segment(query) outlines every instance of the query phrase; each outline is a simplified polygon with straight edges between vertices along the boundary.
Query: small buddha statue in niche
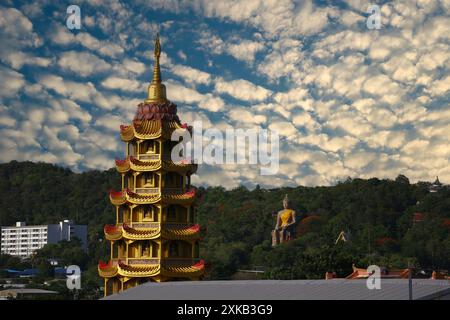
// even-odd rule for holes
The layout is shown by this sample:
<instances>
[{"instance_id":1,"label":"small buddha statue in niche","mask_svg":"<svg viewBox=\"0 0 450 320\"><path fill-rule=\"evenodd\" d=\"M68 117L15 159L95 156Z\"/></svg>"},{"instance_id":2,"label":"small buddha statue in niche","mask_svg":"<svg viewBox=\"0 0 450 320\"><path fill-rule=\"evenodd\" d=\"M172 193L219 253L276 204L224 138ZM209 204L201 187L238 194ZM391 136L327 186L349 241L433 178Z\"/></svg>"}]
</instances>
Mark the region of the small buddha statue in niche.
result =
<instances>
[{"instance_id":1,"label":"small buddha statue in niche","mask_svg":"<svg viewBox=\"0 0 450 320\"><path fill-rule=\"evenodd\" d=\"M151 211L152 210L151 207L146 207L145 209L144 207L144 212L143 219L148 220L150 220L152 216Z\"/></svg>"},{"instance_id":2,"label":"small buddha statue in niche","mask_svg":"<svg viewBox=\"0 0 450 320\"><path fill-rule=\"evenodd\" d=\"M293 232L294 232L293 228L296 222L296 215L295 211L290 208L290 202L287 193L283 201L283 207L285 208L277 213L276 224L275 228L272 232L272 246L289 241L293 236Z\"/></svg>"},{"instance_id":3,"label":"small buddha statue in niche","mask_svg":"<svg viewBox=\"0 0 450 320\"><path fill-rule=\"evenodd\" d=\"M150 257L150 244L144 244L142 248L142 256L145 257Z\"/></svg>"}]
</instances>

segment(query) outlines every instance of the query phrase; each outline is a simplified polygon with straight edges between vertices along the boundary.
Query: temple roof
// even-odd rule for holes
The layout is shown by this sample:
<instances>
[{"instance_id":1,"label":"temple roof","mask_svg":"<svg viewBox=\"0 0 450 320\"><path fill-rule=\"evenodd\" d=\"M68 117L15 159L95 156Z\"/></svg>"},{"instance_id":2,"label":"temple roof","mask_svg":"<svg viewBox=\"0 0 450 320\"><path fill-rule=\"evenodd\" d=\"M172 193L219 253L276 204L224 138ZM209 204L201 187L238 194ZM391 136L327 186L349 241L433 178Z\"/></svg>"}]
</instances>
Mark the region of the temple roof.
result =
<instances>
[{"instance_id":1,"label":"temple roof","mask_svg":"<svg viewBox=\"0 0 450 320\"><path fill-rule=\"evenodd\" d=\"M146 300L150 301L167 300L177 300L180 304L187 299L191 300L214 300L223 301L250 300L346 300L350 301L357 300L408 300L408 279L384 279L379 290L368 290L366 279L356 280L337 279L327 280L309 280L232 280L188 281L166 282L148 282L127 290L122 293L109 296L104 300ZM437 299L444 300L450 298L450 285L448 280L412 279L413 299L417 300L430 299ZM347 309L348 313L355 309ZM338 312L337 307L332 310Z\"/></svg>"},{"instance_id":2,"label":"temple roof","mask_svg":"<svg viewBox=\"0 0 450 320\"><path fill-rule=\"evenodd\" d=\"M173 132L178 129L188 129L187 125L183 125L178 121L164 121L160 119L155 119L151 120L143 120L135 121L130 125L120 125L120 131L121 139L126 142L135 139L140 139L144 140L149 139L156 139L161 137L165 139L170 139Z\"/></svg>"},{"instance_id":3,"label":"temple roof","mask_svg":"<svg viewBox=\"0 0 450 320\"><path fill-rule=\"evenodd\" d=\"M191 204L195 200L196 190L197 189L193 188L192 189L182 194L145 194L137 194L128 189L121 191L110 191L110 198L111 202L115 205L119 205L127 203L138 204L153 204L161 201L168 204Z\"/></svg>"},{"instance_id":4,"label":"temple roof","mask_svg":"<svg viewBox=\"0 0 450 320\"><path fill-rule=\"evenodd\" d=\"M114 264L111 260L109 263L104 263L100 262L98 265L98 271L101 277L110 278L120 275L127 277L148 277L155 276L160 274L165 276L174 277L184 277L201 276L204 272L205 264L203 260L190 266L166 266L158 264L143 266L136 266L128 265L120 261Z\"/></svg>"},{"instance_id":5,"label":"temple roof","mask_svg":"<svg viewBox=\"0 0 450 320\"><path fill-rule=\"evenodd\" d=\"M137 229L129 226L125 223L120 226L112 225L105 225L104 230L106 239L110 241L116 241L123 238L133 240L150 240L159 238L160 236L165 239L172 240L195 240L200 238L200 227L197 223L191 226L186 225L186 226L181 225L176 227L164 228L162 231L159 226L154 228L141 228Z\"/></svg>"},{"instance_id":6,"label":"temple roof","mask_svg":"<svg viewBox=\"0 0 450 320\"><path fill-rule=\"evenodd\" d=\"M159 120L174 121L179 122L179 119L177 115L177 106L171 102L166 102L162 103L142 103L138 105L136 113L133 122L138 125L140 121L149 120Z\"/></svg>"},{"instance_id":7,"label":"temple roof","mask_svg":"<svg viewBox=\"0 0 450 320\"><path fill-rule=\"evenodd\" d=\"M405 279L409 277L409 274L410 270L408 269L398 269L394 270L385 270L381 272L381 278L400 278ZM353 272L348 276L347 275L346 279L365 279L369 277L369 272L368 274L367 269L359 268L358 268L354 265L352 265Z\"/></svg>"},{"instance_id":8,"label":"temple roof","mask_svg":"<svg viewBox=\"0 0 450 320\"><path fill-rule=\"evenodd\" d=\"M200 236L200 228L199 224L194 224L194 225L187 227L170 228L166 228L162 230L162 237L166 239L175 240L187 240L198 239Z\"/></svg>"},{"instance_id":9,"label":"temple roof","mask_svg":"<svg viewBox=\"0 0 450 320\"><path fill-rule=\"evenodd\" d=\"M170 160L160 160L142 161L131 156L123 160L116 160L116 168L118 172L123 173L130 171L130 170L135 171L143 172L144 171L154 171L162 169L173 172L186 172L195 173L197 169L197 164L187 163L175 163Z\"/></svg>"}]
</instances>

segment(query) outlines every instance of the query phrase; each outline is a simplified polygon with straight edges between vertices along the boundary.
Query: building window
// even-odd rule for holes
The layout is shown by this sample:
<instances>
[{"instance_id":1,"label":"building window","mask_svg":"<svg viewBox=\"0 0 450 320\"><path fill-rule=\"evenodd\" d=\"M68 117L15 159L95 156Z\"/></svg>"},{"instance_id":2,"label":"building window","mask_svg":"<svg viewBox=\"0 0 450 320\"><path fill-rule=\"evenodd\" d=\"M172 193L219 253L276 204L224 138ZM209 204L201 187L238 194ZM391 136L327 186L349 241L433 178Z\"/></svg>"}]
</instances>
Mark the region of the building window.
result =
<instances>
[{"instance_id":1,"label":"building window","mask_svg":"<svg viewBox=\"0 0 450 320\"><path fill-rule=\"evenodd\" d=\"M142 247L141 256L144 257L150 257L150 243L147 241L143 243L141 249Z\"/></svg>"},{"instance_id":2,"label":"building window","mask_svg":"<svg viewBox=\"0 0 450 320\"><path fill-rule=\"evenodd\" d=\"M172 188L179 188L183 186L183 176L174 172L170 172L165 175L165 187Z\"/></svg>"},{"instance_id":3,"label":"building window","mask_svg":"<svg viewBox=\"0 0 450 320\"><path fill-rule=\"evenodd\" d=\"M177 208L173 205L169 205L166 210L167 210L167 221L174 222L177 220L176 209Z\"/></svg>"},{"instance_id":4,"label":"building window","mask_svg":"<svg viewBox=\"0 0 450 320\"><path fill-rule=\"evenodd\" d=\"M143 176L143 182L144 186L148 186L153 187L154 185L154 181L155 181L153 173L144 173Z\"/></svg>"},{"instance_id":5,"label":"building window","mask_svg":"<svg viewBox=\"0 0 450 320\"><path fill-rule=\"evenodd\" d=\"M179 255L178 244L176 242L172 241L169 245L169 253L168 251L169 257L179 257Z\"/></svg>"},{"instance_id":6,"label":"building window","mask_svg":"<svg viewBox=\"0 0 450 320\"><path fill-rule=\"evenodd\" d=\"M145 153L149 154L150 153L154 154L156 150L155 145L156 147L156 144L154 140L147 140L149 141L145 141L140 144L141 148L141 153Z\"/></svg>"},{"instance_id":7,"label":"building window","mask_svg":"<svg viewBox=\"0 0 450 320\"><path fill-rule=\"evenodd\" d=\"M159 248L157 243L153 242L151 242L152 250L152 257L154 258L158 257L158 250Z\"/></svg>"},{"instance_id":8,"label":"building window","mask_svg":"<svg viewBox=\"0 0 450 320\"><path fill-rule=\"evenodd\" d=\"M156 208L152 205L145 205L143 208L143 220L148 221L154 221L155 219Z\"/></svg>"}]
</instances>

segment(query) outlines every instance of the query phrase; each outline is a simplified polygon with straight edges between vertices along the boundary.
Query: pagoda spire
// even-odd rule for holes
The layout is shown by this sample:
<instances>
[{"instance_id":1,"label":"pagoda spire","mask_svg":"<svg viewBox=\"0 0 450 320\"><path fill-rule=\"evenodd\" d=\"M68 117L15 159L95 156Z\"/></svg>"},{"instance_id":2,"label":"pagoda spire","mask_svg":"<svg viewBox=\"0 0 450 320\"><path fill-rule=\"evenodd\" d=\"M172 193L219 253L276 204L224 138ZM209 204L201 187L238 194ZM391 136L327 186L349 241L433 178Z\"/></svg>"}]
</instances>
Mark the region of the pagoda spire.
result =
<instances>
[{"instance_id":1,"label":"pagoda spire","mask_svg":"<svg viewBox=\"0 0 450 320\"><path fill-rule=\"evenodd\" d=\"M161 49L159 37L159 33L158 33L155 41L154 56L155 60L153 76L153 83L161 83L161 76L159 60L161 52Z\"/></svg>"},{"instance_id":2,"label":"pagoda spire","mask_svg":"<svg viewBox=\"0 0 450 320\"><path fill-rule=\"evenodd\" d=\"M168 101L166 97L166 90L165 86L162 82L160 66L159 60L161 52L161 47L159 37L159 32L155 40L154 55L155 62L154 63L153 77L152 81L148 87L148 91L147 98L144 103L156 103L161 102L163 103Z\"/></svg>"},{"instance_id":3,"label":"pagoda spire","mask_svg":"<svg viewBox=\"0 0 450 320\"><path fill-rule=\"evenodd\" d=\"M197 171L197 164L173 162L171 157L175 146L170 139L175 130L193 128L182 124L177 114L177 106L166 98L166 89L162 82L159 62L161 48L158 35L155 40L153 78L149 85L147 99L137 105L135 116L130 125L120 125L120 136L125 145L125 160L116 159L116 168L121 176L120 191L110 191L109 197L115 211L115 223L104 227L105 238L109 241L110 251L109 263L98 263L98 273L104 280L104 296L115 294L149 281L155 282L185 280L199 280L204 276L205 264L199 255L202 230L196 222L196 190L191 184L191 175Z\"/></svg>"}]
</instances>

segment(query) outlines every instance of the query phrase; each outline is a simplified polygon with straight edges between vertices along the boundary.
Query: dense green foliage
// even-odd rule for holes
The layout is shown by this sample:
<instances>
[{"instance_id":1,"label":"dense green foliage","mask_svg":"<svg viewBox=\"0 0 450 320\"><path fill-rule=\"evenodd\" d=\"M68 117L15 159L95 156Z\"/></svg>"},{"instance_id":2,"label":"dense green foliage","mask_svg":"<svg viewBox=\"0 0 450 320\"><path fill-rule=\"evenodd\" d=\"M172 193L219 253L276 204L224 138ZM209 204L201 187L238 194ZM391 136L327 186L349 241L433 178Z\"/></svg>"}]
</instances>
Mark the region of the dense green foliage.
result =
<instances>
[{"instance_id":1,"label":"dense green foliage","mask_svg":"<svg viewBox=\"0 0 450 320\"><path fill-rule=\"evenodd\" d=\"M310 188L303 187L266 190L256 188L252 192L242 187L229 191L219 188L209 188L203 191L203 198L198 210L199 222L208 227L208 234L203 245L203 255L212 265L211 278L227 277L238 268L254 266L266 266L266 278L323 278L326 271L333 271L342 276L349 275L352 263L363 267L373 263L392 268L404 268L411 264L424 269L450 269L450 232L448 223L450 216L450 191L447 187L436 193L428 193L429 183L410 184L406 177L400 175L396 180L362 179L348 180L332 187L322 187ZM270 232L276 222L270 213L281 208L281 204L284 194L288 194L299 217L300 223L305 216L319 215L320 219L313 221L308 225L307 232L288 244L272 248L270 240ZM334 244L336 239L342 229L350 234L350 242ZM416 211L424 213L424 221L413 224L413 215Z\"/></svg>"},{"instance_id":2,"label":"dense green foliage","mask_svg":"<svg viewBox=\"0 0 450 320\"><path fill-rule=\"evenodd\" d=\"M26 221L28 225L57 223L63 219L74 219L78 224L88 224L88 250L90 259L89 264L96 264L98 260L108 256L108 247L104 244L103 225L107 223L114 223L115 218L108 196L108 191L120 185L120 176L112 169L104 172L96 171L91 171L80 174L76 174L68 169L64 169L50 164L12 161L12 162L0 165L0 209L0 225L5 226L14 225L16 221Z\"/></svg>"},{"instance_id":3,"label":"dense green foliage","mask_svg":"<svg viewBox=\"0 0 450 320\"><path fill-rule=\"evenodd\" d=\"M207 233L201 247L201 255L210 265L208 277L212 279L226 279L238 269L260 266L266 267L266 278L323 278L326 271L334 271L342 276L350 273L352 262L362 267L374 263L389 267L406 267L411 263L421 268L434 269L450 269L450 232L448 223L450 216L450 188L445 188L436 193L428 193L429 183L410 184L406 177L400 175L396 180L362 179L347 180L331 187L262 189L258 187L251 191L241 187L228 191L220 187L199 188L197 219L200 224L207 227ZM119 175L113 170L78 173L49 164L14 161L0 166L0 225L12 225L17 221L25 221L29 224L54 223L66 218L88 225L88 257L72 248L65 250L59 245L47 246L37 256L58 255L66 263L78 263L86 269L92 286L102 284L95 277L97 261L107 259L109 250L102 231L104 224L114 222L114 210L108 199L108 190L120 187ZM270 239L275 220L271 213L281 209L281 202L285 194L289 195L299 223L307 216L316 215L320 217L309 224L301 236L287 244L272 248ZM341 229L350 234L350 242L334 244ZM10 257L0 257L2 266L21 263ZM424 212L424 221L413 224L414 212Z\"/></svg>"}]
</instances>

